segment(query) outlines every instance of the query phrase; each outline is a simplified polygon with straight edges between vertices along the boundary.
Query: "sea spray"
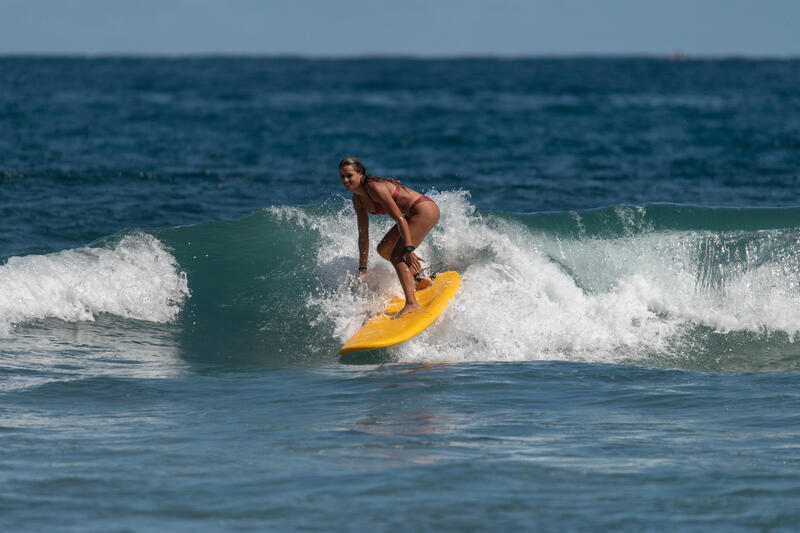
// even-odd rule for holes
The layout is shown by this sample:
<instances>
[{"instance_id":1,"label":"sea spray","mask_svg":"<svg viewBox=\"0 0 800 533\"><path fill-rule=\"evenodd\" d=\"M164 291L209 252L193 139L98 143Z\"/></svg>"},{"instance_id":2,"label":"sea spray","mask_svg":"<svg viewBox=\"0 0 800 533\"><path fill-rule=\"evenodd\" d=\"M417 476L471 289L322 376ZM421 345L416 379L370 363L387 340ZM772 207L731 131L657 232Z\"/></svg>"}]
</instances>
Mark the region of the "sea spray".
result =
<instances>
[{"instance_id":1,"label":"sea spray","mask_svg":"<svg viewBox=\"0 0 800 533\"><path fill-rule=\"evenodd\" d=\"M430 328L411 341L386 350L397 361L511 361L540 359L616 362L652 360L660 357L685 357L706 352L709 334L713 332L717 349L720 337L730 339L730 350L741 343L741 334L791 342L800 335L800 233L797 228L766 228L757 230L669 229L662 220L650 218L647 206L619 206L603 212L599 227L594 212L547 215L551 220L541 225L542 217L501 213L477 213L464 192L429 193L441 207L443 217L419 249L436 270L455 269L463 274L463 286L445 314ZM370 272L358 283L353 274L356 268L355 215L345 207L313 223L320 236L317 259L320 274L315 292L307 297L306 304L318 312L316 324L331 324L333 335L343 342L358 329L370 314L377 312L389 299L402 294L392 267L370 250ZM371 225L371 242L376 242L391 223L381 224L379 219ZM552 216L558 216L560 231L553 231ZM675 225L687 225L677 216ZM698 214L689 210L690 217L699 219ZM738 252L729 249L735 241Z\"/></svg>"}]
</instances>

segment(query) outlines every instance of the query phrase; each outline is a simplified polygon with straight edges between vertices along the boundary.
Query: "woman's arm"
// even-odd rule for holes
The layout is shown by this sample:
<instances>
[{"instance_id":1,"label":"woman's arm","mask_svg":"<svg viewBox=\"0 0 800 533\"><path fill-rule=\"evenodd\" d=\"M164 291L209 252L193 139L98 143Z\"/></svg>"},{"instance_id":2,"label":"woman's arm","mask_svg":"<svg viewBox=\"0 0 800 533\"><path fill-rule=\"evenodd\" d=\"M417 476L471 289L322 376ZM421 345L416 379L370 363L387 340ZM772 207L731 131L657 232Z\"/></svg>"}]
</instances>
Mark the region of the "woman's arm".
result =
<instances>
[{"instance_id":1,"label":"woman's arm","mask_svg":"<svg viewBox=\"0 0 800 533\"><path fill-rule=\"evenodd\" d=\"M353 199L353 204L357 216L358 236L359 258L359 273L363 272L367 268L369 251L369 218L366 209L354 194Z\"/></svg>"},{"instance_id":2,"label":"woman's arm","mask_svg":"<svg viewBox=\"0 0 800 533\"><path fill-rule=\"evenodd\" d=\"M413 246L410 231L406 220L399 207L386 188L375 182L370 182L365 186L369 187L372 198L377 197L380 202L383 206L387 214L397 223L400 234L400 239L404 246Z\"/></svg>"},{"instance_id":3,"label":"woman's arm","mask_svg":"<svg viewBox=\"0 0 800 533\"><path fill-rule=\"evenodd\" d=\"M403 247L414 246L408 224L399 207L396 202L388 192L386 187L382 187L379 183L371 182L366 185L374 197L377 197L387 213L397 224L400 235L399 239ZM413 252L405 252L405 261L413 273L418 272L421 266L419 260Z\"/></svg>"}]
</instances>

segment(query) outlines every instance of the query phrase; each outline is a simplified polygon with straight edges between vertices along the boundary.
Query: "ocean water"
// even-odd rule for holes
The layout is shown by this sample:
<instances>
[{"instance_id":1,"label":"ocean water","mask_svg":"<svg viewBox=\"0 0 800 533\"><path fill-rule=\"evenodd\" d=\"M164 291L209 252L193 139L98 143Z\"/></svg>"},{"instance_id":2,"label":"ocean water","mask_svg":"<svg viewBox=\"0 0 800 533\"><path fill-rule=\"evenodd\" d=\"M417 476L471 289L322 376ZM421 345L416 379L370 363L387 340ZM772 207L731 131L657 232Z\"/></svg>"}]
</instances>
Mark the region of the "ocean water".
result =
<instances>
[{"instance_id":1,"label":"ocean water","mask_svg":"<svg viewBox=\"0 0 800 533\"><path fill-rule=\"evenodd\" d=\"M653 58L491 59L115 58L2 57L0 65L0 527L3 531L480 531L523 530L794 531L800 521L800 65L796 60L665 60ZM357 155L372 173L394 177L437 200L443 216L419 250L433 270L459 270L464 284L442 318L419 336L395 348L338 356L340 345L400 289L390 266L372 251L368 275L358 284L355 216L335 166L346 155ZM372 244L392 225L387 217L371 217Z\"/></svg>"}]
</instances>

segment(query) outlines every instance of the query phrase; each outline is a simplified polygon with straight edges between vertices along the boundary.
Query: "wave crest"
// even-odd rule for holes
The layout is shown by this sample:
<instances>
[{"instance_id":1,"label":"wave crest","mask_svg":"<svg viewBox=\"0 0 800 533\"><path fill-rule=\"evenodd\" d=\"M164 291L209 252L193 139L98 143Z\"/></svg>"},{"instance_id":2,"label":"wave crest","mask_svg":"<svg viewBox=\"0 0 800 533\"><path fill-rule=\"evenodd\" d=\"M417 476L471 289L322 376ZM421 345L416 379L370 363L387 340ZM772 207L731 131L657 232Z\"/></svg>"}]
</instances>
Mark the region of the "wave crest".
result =
<instances>
[{"instance_id":1,"label":"wave crest","mask_svg":"<svg viewBox=\"0 0 800 533\"><path fill-rule=\"evenodd\" d=\"M155 322L168 322L176 317L189 292L185 273L180 272L176 261L160 241L151 235L136 231L124 236L111 246L84 247L46 254L11 257L0 269L0 334L8 335L14 325L35 319L56 318L71 322L93 320L97 313L109 313L123 317Z\"/></svg>"}]
</instances>

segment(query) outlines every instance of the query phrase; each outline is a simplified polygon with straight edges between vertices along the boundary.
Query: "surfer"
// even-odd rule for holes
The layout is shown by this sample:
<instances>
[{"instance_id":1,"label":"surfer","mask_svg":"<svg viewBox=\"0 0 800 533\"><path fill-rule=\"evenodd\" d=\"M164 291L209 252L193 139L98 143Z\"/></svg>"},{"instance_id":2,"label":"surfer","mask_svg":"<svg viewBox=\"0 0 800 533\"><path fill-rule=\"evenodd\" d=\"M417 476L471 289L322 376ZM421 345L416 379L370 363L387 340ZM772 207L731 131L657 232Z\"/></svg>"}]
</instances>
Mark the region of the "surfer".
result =
<instances>
[{"instance_id":1,"label":"surfer","mask_svg":"<svg viewBox=\"0 0 800 533\"><path fill-rule=\"evenodd\" d=\"M396 223L386 234L377 246L379 255L391 262L396 271L405 295L405 306L396 314L395 318L419 309L414 290L430 285L430 280L421 277L421 258L415 254L415 249L438 221L440 216L439 208L432 199L405 186L397 180L375 176L367 173L363 164L355 157L348 157L339 162L339 171L342 183L346 189L353 192L352 200L357 217L359 256L359 276L367 270L369 247L369 214L388 214Z\"/></svg>"}]
</instances>

